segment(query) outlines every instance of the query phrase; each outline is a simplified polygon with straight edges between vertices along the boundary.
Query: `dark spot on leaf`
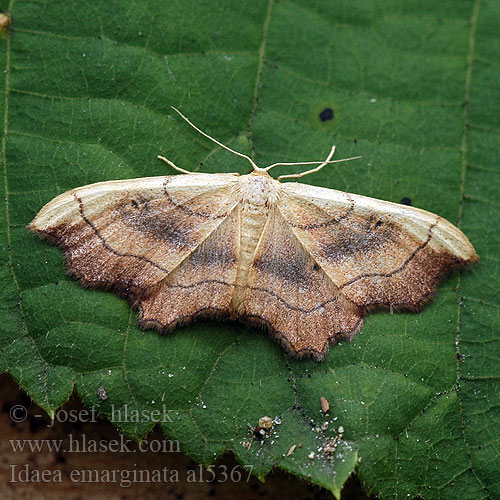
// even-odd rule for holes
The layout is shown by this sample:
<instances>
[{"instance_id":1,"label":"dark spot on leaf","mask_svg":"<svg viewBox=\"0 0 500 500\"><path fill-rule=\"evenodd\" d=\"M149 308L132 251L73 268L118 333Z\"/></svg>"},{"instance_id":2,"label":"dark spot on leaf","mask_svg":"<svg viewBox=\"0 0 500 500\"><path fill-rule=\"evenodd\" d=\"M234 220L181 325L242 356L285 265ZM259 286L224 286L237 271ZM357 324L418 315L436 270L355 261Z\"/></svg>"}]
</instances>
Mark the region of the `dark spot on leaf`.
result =
<instances>
[{"instance_id":1,"label":"dark spot on leaf","mask_svg":"<svg viewBox=\"0 0 500 500\"><path fill-rule=\"evenodd\" d=\"M412 201L411 199L407 197L403 197L400 202L400 203L405 205L410 206L412 205Z\"/></svg>"},{"instance_id":2,"label":"dark spot on leaf","mask_svg":"<svg viewBox=\"0 0 500 500\"><path fill-rule=\"evenodd\" d=\"M319 115L320 120L323 122L330 120L332 120L334 117L334 112L332 108L324 108Z\"/></svg>"}]
</instances>

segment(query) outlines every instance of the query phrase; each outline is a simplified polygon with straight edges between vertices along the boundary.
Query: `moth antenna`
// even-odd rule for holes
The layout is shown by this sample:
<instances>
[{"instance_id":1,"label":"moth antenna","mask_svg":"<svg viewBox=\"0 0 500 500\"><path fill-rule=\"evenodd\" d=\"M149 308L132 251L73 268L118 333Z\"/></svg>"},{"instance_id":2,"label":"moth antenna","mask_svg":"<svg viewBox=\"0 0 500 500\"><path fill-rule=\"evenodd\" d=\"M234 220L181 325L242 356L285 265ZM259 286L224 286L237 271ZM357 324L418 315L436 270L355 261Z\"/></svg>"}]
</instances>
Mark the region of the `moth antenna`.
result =
<instances>
[{"instance_id":1,"label":"moth antenna","mask_svg":"<svg viewBox=\"0 0 500 500\"><path fill-rule=\"evenodd\" d=\"M306 162L290 163L287 165L301 165L314 164L321 163L317 167L304 172L299 173L295 174L289 174L278 176L276 180L280 180L286 178L300 178L306 175L317 172L326 165L328 164L344 162L359 159L363 157L358 156L338 160L319 162Z\"/></svg>"},{"instance_id":2,"label":"moth antenna","mask_svg":"<svg viewBox=\"0 0 500 500\"><path fill-rule=\"evenodd\" d=\"M248 156L244 154L234 150L223 144L200 129L195 125L185 116L177 109L171 105L171 108L175 111L192 127L198 132L202 135L228 151L249 161L252 166L255 170L263 170L262 168L258 167L252 159Z\"/></svg>"},{"instance_id":3,"label":"moth antenna","mask_svg":"<svg viewBox=\"0 0 500 500\"><path fill-rule=\"evenodd\" d=\"M276 166L289 165L315 164L320 164L321 166L317 168L322 168L325 164L329 162L333 156L335 152L336 147L337 146L333 145L326 159L322 162L318 161L319 162L283 162L275 163L264 168L267 172L268 171Z\"/></svg>"},{"instance_id":4,"label":"moth antenna","mask_svg":"<svg viewBox=\"0 0 500 500\"><path fill-rule=\"evenodd\" d=\"M188 171L175 165L174 163L165 157L160 155L157 155L157 158L163 161L164 161L173 168L178 171L185 174L195 174L198 172L194 172Z\"/></svg>"},{"instance_id":5,"label":"moth antenna","mask_svg":"<svg viewBox=\"0 0 500 500\"><path fill-rule=\"evenodd\" d=\"M294 174L289 174L278 176L276 180L280 180L286 178L300 178L306 175L317 172L327 165L327 164L343 162L361 158L360 156L337 160L331 160L334 154L336 149L336 145L333 145L327 157L324 161L293 162L280 162L270 165L263 170L267 171L277 166L309 165L319 165L314 168L300 173Z\"/></svg>"}]
</instances>

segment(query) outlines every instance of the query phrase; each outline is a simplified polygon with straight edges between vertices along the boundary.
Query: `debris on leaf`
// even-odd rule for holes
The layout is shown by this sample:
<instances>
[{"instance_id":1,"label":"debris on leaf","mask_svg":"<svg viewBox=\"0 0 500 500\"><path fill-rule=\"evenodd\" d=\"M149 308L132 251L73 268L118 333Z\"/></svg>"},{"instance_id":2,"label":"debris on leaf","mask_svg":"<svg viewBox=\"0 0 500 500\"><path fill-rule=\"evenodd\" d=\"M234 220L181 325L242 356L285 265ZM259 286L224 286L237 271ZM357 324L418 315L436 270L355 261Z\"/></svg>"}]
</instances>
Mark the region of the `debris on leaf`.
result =
<instances>
[{"instance_id":1,"label":"debris on leaf","mask_svg":"<svg viewBox=\"0 0 500 500\"><path fill-rule=\"evenodd\" d=\"M101 385L97 390L97 394L100 400L104 401L108 399L108 396L105 388L104 385Z\"/></svg>"},{"instance_id":2,"label":"debris on leaf","mask_svg":"<svg viewBox=\"0 0 500 500\"><path fill-rule=\"evenodd\" d=\"M330 407L328 400L324 397L322 396L320 400L321 404L321 410L324 412L322 413L326 413L329 411Z\"/></svg>"},{"instance_id":3,"label":"debris on leaf","mask_svg":"<svg viewBox=\"0 0 500 500\"><path fill-rule=\"evenodd\" d=\"M9 26L11 21L9 16L3 13L0 13L0 29L1 31L5 31Z\"/></svg>"},{"instance_id":4,"label":"debris on leaf","mask_svg":"<svg viewBox=\"0 0 500 500\"><path fill-rule=\"evenodd\" d=\"M339 426L338 431L338 435L332 438L332 437L327 438L326 442L323 448L323 454L327 456L331 459L332 459L340 440L342 439L344 430L343 426Z\"/></svg>"},{"instance_id":5,"label":"debris on leaf","mask_svg":"<svg viewBox=\"0 0 500 500\"><path fill-rule=\"evenodd\" d=\"M251 426L251 424L247 424L252 433L254 438L261 440L265 438L266 436L266 429L260 426Z\"/></svg>"},{"instance_id":6,"label":"debris on leaf","mask_svg":"<svg viewBox=\"0 0 500 500\"><path fill-rule=\"evenodd\" d=\"M295 450L297 445L292 445L287 453L287 457L288 456L292 455Z\"/></svg>"},{"instance_id":7,"label":"debris on leaf","mask_svg":"<svg viewBox=\"0 0 500 500\"><path fill-rule=\"evenodd\" d=\"M251 446L252 446L253 438L247 441L243 441L241 444L243 447L249 450L250 450Z\"/></svg>"},{"instance_id":8,"label":"debris on leaf","mask_svg":"<svg viewBox=\"0 0 500 500\"><path fill-rule=\"evenodd\" d=\"M259 419L259 427L260 427L267 430L267 429L271 429L273 425L273 420L269 417L267 416L265 416Z\"/></svg>"},{"instance_id":9,"label":"debris on leaf","mask_svg":"<svg viewBox=\"0 0 500 500\"><path fill-rule=\"evenodd\" d=\"M242 443L245 448L250 449L252 445L254 438L260 441L269 436L269 432L273 425L273 420L269 417L265 416L260 418L257 426L253 426L249 423L247 423L248 429L252 432L252 436L250 440Z\"/></svg>"}]
</instances>

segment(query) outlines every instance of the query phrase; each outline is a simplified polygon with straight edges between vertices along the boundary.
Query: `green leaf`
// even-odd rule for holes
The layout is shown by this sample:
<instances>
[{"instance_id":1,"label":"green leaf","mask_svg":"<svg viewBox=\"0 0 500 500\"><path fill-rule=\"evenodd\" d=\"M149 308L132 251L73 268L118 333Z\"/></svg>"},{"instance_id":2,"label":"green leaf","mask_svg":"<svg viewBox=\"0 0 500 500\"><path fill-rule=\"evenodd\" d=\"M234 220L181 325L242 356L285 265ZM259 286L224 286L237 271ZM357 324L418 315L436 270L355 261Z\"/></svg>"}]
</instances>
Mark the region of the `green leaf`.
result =
<instances>
[{"instance_id":1,"label":"green leaf","mask_svg":"<svg viewBox=\"0 0 500 500\"><path fill-rule=\"evenodd\" d=\"M262 479L274 465L329 489L338 497L346 479L355 468L366 490L383 498L474 499L499 497L500 353L498 280L500 276L499 187L499 4L493 0L451 2L371 0L221 1L77 1L2 2L12 17L10 32L0 40L2 60L0 114L3 118L2 159L4 174L1 217L0 364L51 415L76 388L83 401L111 419L124 432L140 440L159 420L166 436L178 440L183 451L206 465L228 450ZM209 172L248 171L248 164L204 139L170 110L174 104L206 132L244 153L252 153L258 163L322 159L335 142L339 158L363 154L363 160L324 169L303 181L396 202L408 196L414 205L436 213L459 225L473 242L482 260L475 268L451 276L441 285L435 301L420 314L372 313L355 341L334 347L325 363L291 360L263 332L234 323L202 321L164 336L135 327L135 315L127 302L107 292L87 290L65 276L62 252L29 234L25 227L44 204L67 189L94 182L171 173L155 157L163 153L181 167ZM267 440L243 446L252 437L248 427L265 415L278 418ZM321 452L326 440L337 436L340 425L345 431L334 457ZM331 402L327 419L319 409L322 395ZM323 122L318 118L324 107L333 109L334 118ZM109 398L100 400L96 391L103 385Z\"/></svg>"}]
</instances>

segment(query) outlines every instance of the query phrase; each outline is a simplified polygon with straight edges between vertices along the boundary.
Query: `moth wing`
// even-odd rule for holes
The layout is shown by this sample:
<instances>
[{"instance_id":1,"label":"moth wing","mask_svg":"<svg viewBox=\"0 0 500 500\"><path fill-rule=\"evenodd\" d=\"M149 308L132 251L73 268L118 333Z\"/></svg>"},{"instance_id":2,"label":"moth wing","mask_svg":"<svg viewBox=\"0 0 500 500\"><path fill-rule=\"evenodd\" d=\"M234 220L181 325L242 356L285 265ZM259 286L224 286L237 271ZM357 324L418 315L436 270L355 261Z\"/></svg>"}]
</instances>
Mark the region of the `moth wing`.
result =
<instances>
[{"instance_id":1,"label":"moth wing","mask_svg":"<svg viewBox=\"0 0 500 500\"><path fill-rule=\"evenodd\" d=\"M478 259L475 250L465 235L456 227L444 219L432 213L416 208L334 190L297 183L285 183L283 187L283 194L279 209L292 231L307 251L331 279L340 293L361 309L376 306L417 309L432 297L438 283L445 273L454 267L466 265Z\"/></svg>"},{"instance_id":2,"label":"moth wing","mask_svg":"<svg viewBox=\"0 0 500 500\"><path fill-rule=\"evenodd\" d=\"M167 176L103 182L77 188L60 195L43 207L28 227L32 230L62 246L65 251L69 273L77 276L86 285L112 288L135 299L147 295L153 286L160 282L175 269L205 241L233 211L238 201L233 189L236 178L226 174L196 174Z\"/></svg>"},{"instance_id":3,"label":"moth wing","mask_svg":"<svg viewBox=\"0 0 500 500\"><path fill-rule=\"evenodd\" d=\"M169 331L178 325L188 323L198 317L209 317L221 319L228 318L237 274L240 240L240 207L238 203L212 233L169 274L156 285L150 289L149 293L141 297L139 302L139 322L142 327L153 327L161 331Z\"/></svg>"},{"instance_id":4,"label":"moth wing","mask_svg":"<svg viewBox=\"0 0 500 500\"><path fill-rule=\"evenodd\" d=\"M253 262L250 268L243 298L237 308L237 314L242 320L269 328L270 332L293 355L298 357L311 356L318 360L324 359L327 353L329 342L345 338L349 339L360 330L363 320L362 311L343 296L337 293L337 288L328 275L320 268L284 218L277 207L271 209L263 232L256 250Z\"/></svg>"}]
</instances>

